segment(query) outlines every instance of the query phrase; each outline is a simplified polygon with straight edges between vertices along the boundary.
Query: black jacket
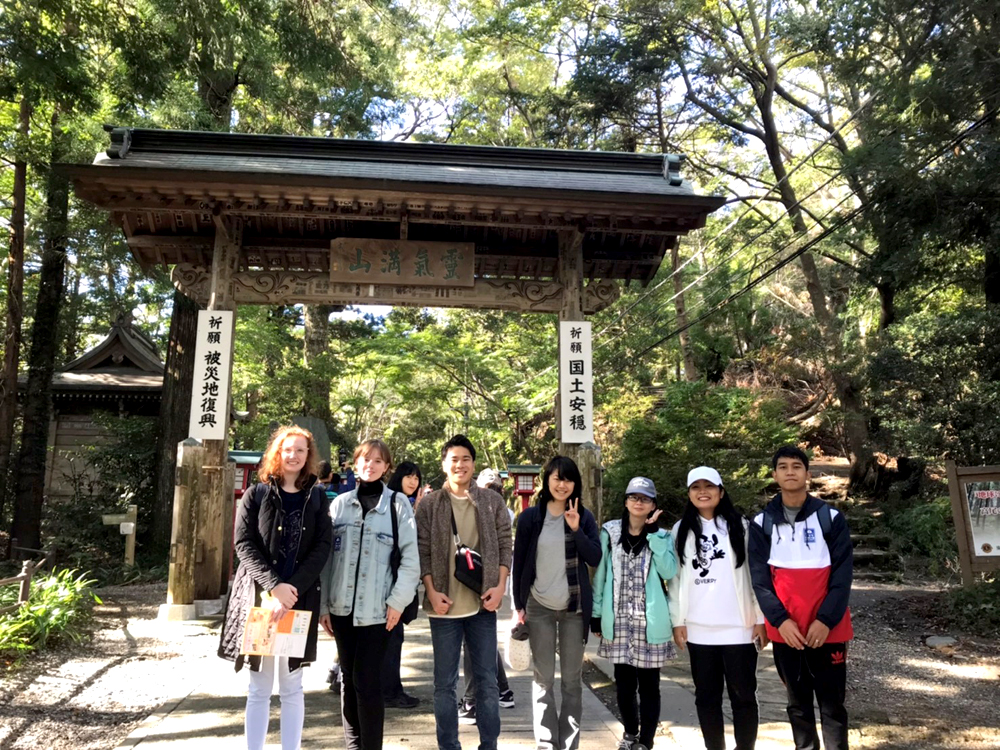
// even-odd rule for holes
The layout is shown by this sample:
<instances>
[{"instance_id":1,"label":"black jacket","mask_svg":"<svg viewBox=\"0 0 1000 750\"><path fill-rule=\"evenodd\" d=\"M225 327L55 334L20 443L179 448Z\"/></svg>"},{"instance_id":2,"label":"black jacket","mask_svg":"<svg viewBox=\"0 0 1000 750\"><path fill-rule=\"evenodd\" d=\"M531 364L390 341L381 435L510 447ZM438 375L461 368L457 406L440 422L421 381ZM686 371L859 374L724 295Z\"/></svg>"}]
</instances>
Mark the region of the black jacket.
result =
<instances>
[{"instance_id":1,"label":"black jacket","mask_svg":"<svg viewBox=\"0 0 1000 750\"><path fill-rule=\"evenodd\" d=\"M280 553L281 527L284 515L276 483L251 486L241 499L236 520L234 539L235 549L240 563L228 598L218 652L219 657L235 661L235 670L240 671L246 659L252 671L260 670L260 657L239 654L244 625L251 607L260 605L261 595L283 582L291 584L299 592L295 609L312 611L305 654L302 659L289 659L289 669L294 670L316 658L320 601L320 574L329 556L332 543L332 525L330 519L330 502L321 486L312 477L303 514L302 534L296 560L296 572L285 582L276 572Z\"/></svg>"},{"instance_id":2,"label":"black jacket","mask_svg":"<svg viewBox=\"0 0 1000 750\"><path fill-rule=\"evenodd\" d=\"M536 505L522 511L517 522L513 556L513 581L512 590L515 610L525 609L536 574L537 543L543 526L546 509ZM578 564L578 580L580 588L580 611L585 623L585 639L588 632L593 606L593 593L586 565L596 567L600 562L602 555L599 529L593 514L584 507L580 513L580 524L575 536Z\"/></svg>"}]
</instances>

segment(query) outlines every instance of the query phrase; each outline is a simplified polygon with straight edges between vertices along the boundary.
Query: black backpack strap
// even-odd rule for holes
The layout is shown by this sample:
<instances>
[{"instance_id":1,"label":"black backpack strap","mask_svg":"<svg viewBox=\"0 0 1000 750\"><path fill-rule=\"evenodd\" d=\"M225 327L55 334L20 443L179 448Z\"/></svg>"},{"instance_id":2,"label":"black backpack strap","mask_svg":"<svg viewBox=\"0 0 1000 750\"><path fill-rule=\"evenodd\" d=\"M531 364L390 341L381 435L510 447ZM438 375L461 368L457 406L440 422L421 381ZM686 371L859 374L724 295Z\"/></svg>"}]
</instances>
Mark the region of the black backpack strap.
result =
<instances>
[{"instance_id":1,"label":"black backpack strap","mask_svg":"<svg viewBox=\"0 0 1000 750\"><path fill-rule=\"evenodd\" d=\"M390 501L390 511L393 540L393 548L390 558L390 565L394 584L398 577L398 569L401 562L401 552L399 548L398 535L398 520L395 502L396 492L394 491Z\"/></svg>"},{"instance_id":2,"label":"black backpack strap","mask_svg":"<svg viewBox=\"0 0 1000 750\"><path fill-rule=\"evenodd\" d=\"M818 520L824 537L828 542L832 527L832 515L830 505L824 502L818 510L817 514Z\"/></svg>"},{"instance_id":3,"label":"black backpack strap","mask_svg":"<svg viewBox=\"0 0 1000 750\"><path fill-rule=\"evenodd\" d=\"M762 529L765 536L768 540L770 542L774 524L773 519L766 509L762 513Z\"/></svg>"}]
</instances>

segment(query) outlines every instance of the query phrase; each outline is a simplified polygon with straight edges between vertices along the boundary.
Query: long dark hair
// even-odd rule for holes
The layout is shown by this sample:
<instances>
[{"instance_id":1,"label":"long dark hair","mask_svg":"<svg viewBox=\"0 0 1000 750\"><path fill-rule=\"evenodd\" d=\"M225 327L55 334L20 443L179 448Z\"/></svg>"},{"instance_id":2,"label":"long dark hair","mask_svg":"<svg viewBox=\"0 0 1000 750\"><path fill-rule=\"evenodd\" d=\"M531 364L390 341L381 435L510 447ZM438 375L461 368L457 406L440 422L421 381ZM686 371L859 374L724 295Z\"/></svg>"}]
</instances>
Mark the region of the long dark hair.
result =
<instances>
[{"instance_id":1,"label":"long dark hair","mask_svg":"<svg viewBox=\"0 0 1000 750\"><path fill-rule=\"evenodd\" d=\"M543 508L549 501L553 500L548 484L549 477L554 473L561 480L574 482L574 488L568 500L576 499L578 511L582 514L584 508L582 500L582 477L578 467L572 459L564 456L555 456L546 465L543 472L541 488L537 496L536 505Z\"/></svg>"},{"instance_id":2,"label":"long dark hair","mask_svg":"<svg viewBox=\"0 0 1000 750\"><path fill-rule=\"evenodd\" d=\"M731 544L735 557L735 568L739 568L744 564L746 556L746 549L743 524L743 516L734 506L727 492L723 486L720 500L714 511L714 518L722 517L726 521ZM676 544L679 564L684 565L684 551L688 534L693 532L700 536L702 530L702 519L696 507L691 501L689 496L685 506L678 530Z\"/></svg>"},{"instance_id":3,"label":"long dark hair","mask_svg":"<svg viewBox=\"0 0 1000 750\"><path fill-rule=\"evenodd\" d=\"M404 461L395 470L387 485L388 489L405 494L402 487L402 481L405 477L416 475L418 479L418 490L422 483L422 475L418 466L414 462Z\"/></svg>"}]
</instances>

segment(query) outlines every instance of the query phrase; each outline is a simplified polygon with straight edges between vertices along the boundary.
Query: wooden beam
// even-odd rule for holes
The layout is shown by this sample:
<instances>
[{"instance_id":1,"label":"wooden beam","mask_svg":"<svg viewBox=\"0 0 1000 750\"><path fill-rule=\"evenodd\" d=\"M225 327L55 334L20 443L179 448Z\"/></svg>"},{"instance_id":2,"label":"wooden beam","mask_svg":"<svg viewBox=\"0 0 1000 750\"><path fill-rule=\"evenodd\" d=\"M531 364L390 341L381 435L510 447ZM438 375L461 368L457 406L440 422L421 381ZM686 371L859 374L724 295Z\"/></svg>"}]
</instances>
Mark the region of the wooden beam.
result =
<instances>
[{"instance_id":1,"label":"wooden beam","mask_svg":"<svg viewBox=\"0 0 1000 750\"><path fill-rule=\"evenodd\" d=\"M331 283L327 272L254 270L233 273L233 296L235 304L328 304L337 305L370 304L401 306L499 309L526 312L555 313L561 309L562 287L558 282L511 279L476 279L472 288L440 288L405 286L397 287L366 284ZM188 264L179 264L173 268L172 277L175 286L188 296L202 303L209 299L210 273L207 268ZM590 282L582 292L583 311L590 313L604 309L619 296L619 287L614 281L603 280Z\"/></svg>"}]
</instances>

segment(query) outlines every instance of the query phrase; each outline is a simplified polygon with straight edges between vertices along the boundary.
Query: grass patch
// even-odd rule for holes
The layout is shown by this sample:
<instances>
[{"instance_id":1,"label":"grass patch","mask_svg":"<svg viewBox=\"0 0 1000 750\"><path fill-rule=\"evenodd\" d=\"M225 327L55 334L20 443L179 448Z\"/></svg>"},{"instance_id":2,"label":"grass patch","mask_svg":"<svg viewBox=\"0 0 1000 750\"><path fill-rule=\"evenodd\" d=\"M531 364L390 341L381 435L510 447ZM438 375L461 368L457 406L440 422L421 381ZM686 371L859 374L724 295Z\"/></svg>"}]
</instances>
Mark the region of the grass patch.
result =
<instances>
[{"instance_id":1,"label":"grass patch","mask_svg":"<svg viewBox=\"0 0 1000 750\"><path fill-rule=\"evenodd\" d=\"M46 574L39 574L34 577L28 602L12 612L0 616L0 658L7 667L15 664L28 654L64 641L78 642L86 636L94 603L102 603L92 589L95 581L72 569L62 569ZM0 608L16 603L18 591L16 584L0 588Z\"/></svg>"}]
</instances>

